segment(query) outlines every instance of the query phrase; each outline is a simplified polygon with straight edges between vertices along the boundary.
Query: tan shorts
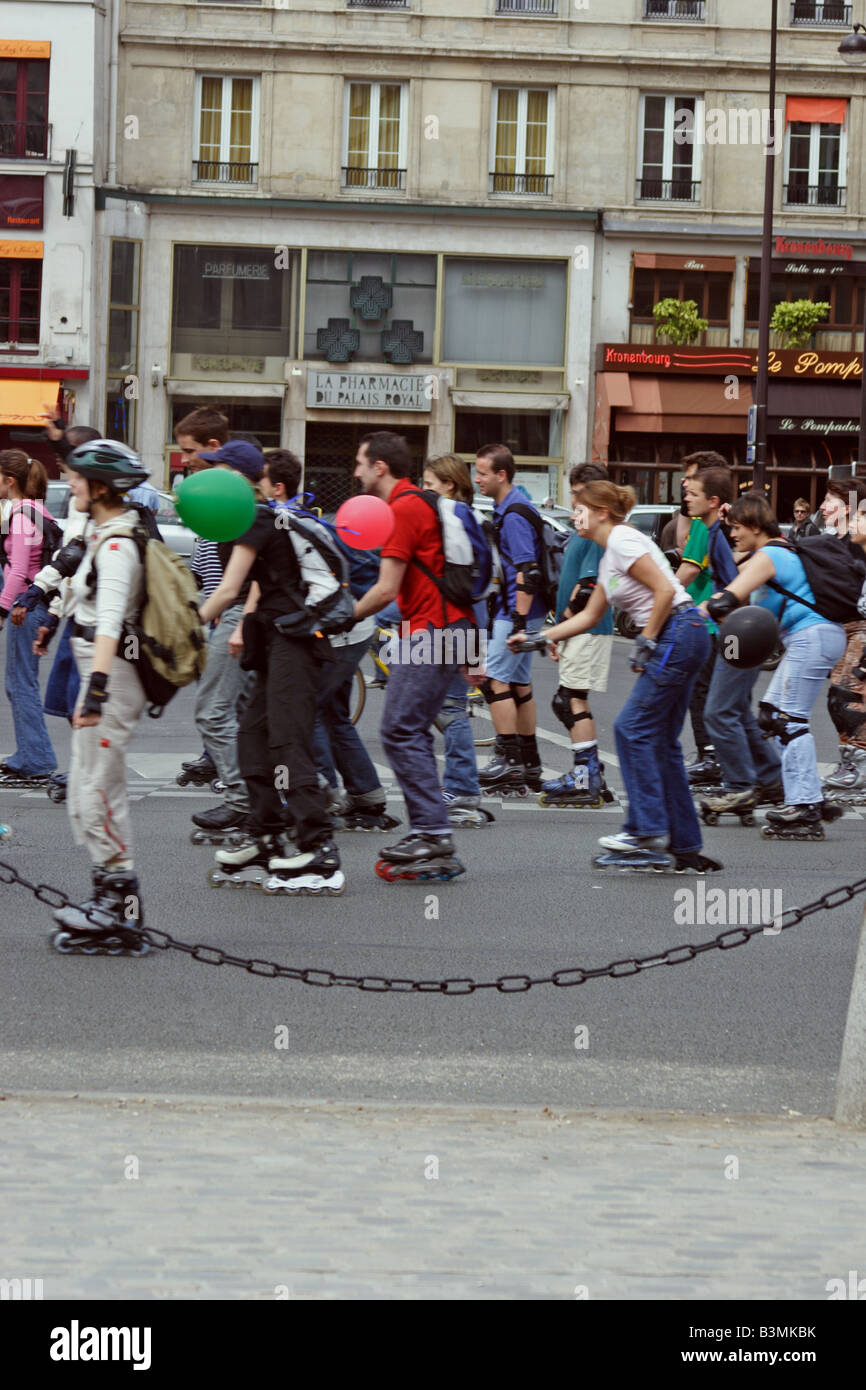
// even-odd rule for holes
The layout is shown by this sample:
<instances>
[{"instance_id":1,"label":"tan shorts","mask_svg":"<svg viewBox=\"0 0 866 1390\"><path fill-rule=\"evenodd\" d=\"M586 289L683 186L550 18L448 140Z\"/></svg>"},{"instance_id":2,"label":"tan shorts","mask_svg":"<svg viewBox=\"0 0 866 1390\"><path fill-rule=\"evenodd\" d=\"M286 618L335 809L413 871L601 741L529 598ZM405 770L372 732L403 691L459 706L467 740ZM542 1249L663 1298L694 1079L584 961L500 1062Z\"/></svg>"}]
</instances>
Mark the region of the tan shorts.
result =
<instances>
[{"instance_id":1,"label":"tan shorts","mask_svg":"<svg viewBox=\"0 0 866 1390\"><path fill-rule=\"evenodd\" d=\"M559 684L572 689L583 689L604 693L607 689L613 641L612 635L580 634L560 643Z\"/></svg>"}]
</instances>

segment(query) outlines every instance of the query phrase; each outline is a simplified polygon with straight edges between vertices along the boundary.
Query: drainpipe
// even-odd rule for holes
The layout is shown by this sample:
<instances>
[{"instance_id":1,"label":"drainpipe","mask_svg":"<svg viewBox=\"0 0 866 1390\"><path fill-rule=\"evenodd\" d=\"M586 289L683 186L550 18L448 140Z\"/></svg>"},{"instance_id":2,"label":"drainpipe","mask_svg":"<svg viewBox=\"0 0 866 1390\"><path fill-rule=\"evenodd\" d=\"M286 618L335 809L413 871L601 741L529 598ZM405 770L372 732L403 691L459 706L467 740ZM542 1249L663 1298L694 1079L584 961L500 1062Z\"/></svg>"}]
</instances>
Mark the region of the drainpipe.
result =
<instances>
[{"instance_id":1,"label":"drainpipe","mask_svg":"<svg viewBox=\"0 0 866 1390\"><path fill-rule=\"evenodd\" d=\"M108 106L109 114L108 129L107 182L110 187L117 184L116 161L118 78L119 14L120 0L109 0L109 87Z\"/></svg>"}]
</instances>

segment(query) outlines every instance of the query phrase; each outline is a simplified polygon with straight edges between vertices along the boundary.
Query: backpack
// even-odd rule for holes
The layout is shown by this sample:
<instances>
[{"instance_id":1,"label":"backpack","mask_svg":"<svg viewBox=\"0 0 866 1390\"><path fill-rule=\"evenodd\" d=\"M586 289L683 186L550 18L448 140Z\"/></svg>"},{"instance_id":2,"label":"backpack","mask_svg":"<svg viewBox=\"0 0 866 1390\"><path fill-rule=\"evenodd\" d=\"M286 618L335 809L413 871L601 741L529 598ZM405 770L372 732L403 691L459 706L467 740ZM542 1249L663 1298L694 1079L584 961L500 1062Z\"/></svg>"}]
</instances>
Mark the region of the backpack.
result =
<instances>
[{"instance_id":1,"label":"backpack","mask_svg":"<svg viewBox=\"0 0 866 1390\"><path fill-rule=\"evenodd\" d=\"M136 543L143 572L143 592L141 606L134 620L124 624L118 651L121 656L134 664L148 702L148 715L158 718L177 690L200 678L205 667L207 641L198 613L198 600L195 580L183 560L162 542L151 538L142 526L117 528L101 537L92 554L90 582L91 593L95 592L97 583L96 555L104 541L121 537L129 537Z\"/></svg>"},{"instance_id":2,"label":"backpack","mask_svg":"<svg viewBox=\"0 0 866 1390\"><path fill-rule=\"evenodd\" d=\"M278 528L287 530L299 565L301 580L301 591L292 593L301 611L284 615L274 621L277 629L288 636L335 635L347 631L355 624L354 600L350 583L350 566L329 527L313 516L292 508L282 508L276 513L275 522Z\"/></svg>"},{"instance_id":3,"label":"backpack","mask_svg":"<svg viewBox=\"0 0 866 1390\"><path fill-rule=\"evenodd\" d=\"M858 604L866 575L866 560L862 559L837 535L825 533L792 541L782 539L769 541L767 546L779 546L793 551L802 563L806 577L815 599L814 603L797 596L774 581L767 581L767 587L789 599L813 610L829 621L841 624L859 620Z\"/></svg>"},{"instance_id":4,"label":"backpack","mask_svg":"<svg viewBox=\"0 0 866 1390\"><path fill-rule=\"evenodd\" d=\"M133 502L129 504L130 508L136 511L143 527L146 531L149 537L163 542L163 538L159 529L154 512L150 508L143 504Z\"/></svg>"},{"instance_id":5,"label":"backpack","mask_svg":"<svg viewBox=\"0 0 866 1390\"><path fill-rule=\"evenodd\" d=\"M42 539L38 569L40 570L49 563L55 551L64 544L63 530L51 515L37 510L32 502L24 501L19 506L11 509L8 518L8 528L11 532L12 516L18 511L36 526L37 532L41 532ZM29 512L25 512L25 508L29 508Z\"/></svg>"},{"instance_id":6,"label":"backpack","mask_svg":"<svg viewBox=\"0 0 866 1390\"><path fill-rule=\"evenodd\" d=\"M555 609L558 590L564 562L565 551L571 538L571 533L557 530L548 519L543 518L533 507L519 502L510 504L508 508L493 519L499 552L512 567L516 568L501 543L501 532L505 517L509 513L516 513L530 522L539 542L539 558L537 563L540 571L540 584L535 592L543 601L547 610ZM503 593L505 587L503 574L502 579Z\"/></svg>"},{"instance_id":7,"label":"backpack","mask_svg":"<svg viewBox=\"0 0 866 1390\"><path fill-rule=\"evenodd\" d=\"M361 599L379 579L380 557L376 551L355 549L344 542L333 524L325 521L302 507L293 507L292 511L320 524L328 530L349 569L349 586L355 599Z\"/></svg>"},{"instance_id":8,"label":"backpack","mask_svg":"<svg viewBox=\"0 0 866 1390\"><path fill-rule=\"evenodd\" d=\"M430 569L414 556L411 562L435 584L443 598L457 607L468 609L476 602L487 596L493 584L493 562L490 548L485 534L468 504L441 495L432 490L412 488L411 492L423 498L435 513L439 526L444 558L444 568L442 577L434 575Z\"/></svg>"}]
</instances>

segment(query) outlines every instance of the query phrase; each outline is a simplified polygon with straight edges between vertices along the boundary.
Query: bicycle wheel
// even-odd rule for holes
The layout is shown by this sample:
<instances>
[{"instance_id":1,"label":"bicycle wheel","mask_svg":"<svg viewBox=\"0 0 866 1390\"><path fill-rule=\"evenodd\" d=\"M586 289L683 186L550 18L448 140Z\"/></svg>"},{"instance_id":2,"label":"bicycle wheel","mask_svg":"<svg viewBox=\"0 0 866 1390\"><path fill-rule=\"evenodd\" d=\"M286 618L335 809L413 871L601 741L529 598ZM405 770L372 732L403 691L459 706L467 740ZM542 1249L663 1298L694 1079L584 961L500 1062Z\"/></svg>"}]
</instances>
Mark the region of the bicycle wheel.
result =
<instances>
[{"instance_id":1,"label":"bicycle wheel","mask_svg":"<svg viewBox=\"0 0 866 1390\"><path fill-rule=\"evenodd\" d=\"M479 718L478 733L473 728L473 742L476 747L487 747L493 745L495 741L495 730L492 723L488 724L486 720ZM469 693L469 716L471 720L476 716L476 712L484 702L484 698L477 688Z\"/></svg>"},{"instance_id":2,"label":"bicycle wheel","mask_svg":"<svg viewBox=\"0 0 866 1390\"><path fill-rule=\"evenodd\" d=\"M363 672L359 666L356 670L355 675L355 704L351 716L351 722L354 726L358 722L365 706L366 698L366 684Z\"/></svg>"}]
</instances>

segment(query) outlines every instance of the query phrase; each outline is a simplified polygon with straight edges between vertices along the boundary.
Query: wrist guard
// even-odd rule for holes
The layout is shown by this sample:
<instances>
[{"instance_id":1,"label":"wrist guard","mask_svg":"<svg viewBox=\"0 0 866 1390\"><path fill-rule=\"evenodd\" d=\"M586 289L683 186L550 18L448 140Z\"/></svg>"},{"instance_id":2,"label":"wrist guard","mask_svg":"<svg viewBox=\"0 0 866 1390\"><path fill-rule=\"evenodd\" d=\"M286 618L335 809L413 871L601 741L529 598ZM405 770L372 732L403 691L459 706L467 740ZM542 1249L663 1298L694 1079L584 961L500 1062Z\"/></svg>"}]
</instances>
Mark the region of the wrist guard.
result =
<instances>
[{"instance_id":1,"label":"wrist guard","mask_svg":"<svg viewBox=\"0 0 866 1390\"><path fill-rule=\"evenodd\" d=\"M740 602L730 590L726 589L719 593L712 595L706 605L708 614L716 621L720 622L732 612L741 606Z\"/></svg>"},{"instance_id":2,"label":"wrist guard","mask_svg":"<svg viewBox=\"0 0 866 1390\"><path fill-rule=\"evenodd\" d=\"M511 613L512 626L511 635L526 632L527 615L519 614L515 609Z\"/></svg>"},{"instance_id":3,"label":"wrist guard","mask_svg":"<svg viewBox=\"0 0 866 1390\"><path fill-rule=\"evenodd\" d=\"M23 607L27 612L31 612L38 604L46 602L46 593L37 585L33 582L15 601L15 606Z\"/></svg>"},{"instance_id":4,"label":"wrist guard","mask_svg":"<svg viewBox=\"0 0 866 1390\"><path fill-rule=\"evenodd\" d=\"M597 584L597 579L589 577L579 579L576 591L573 593L568 606L573 617L584 610Z\"/></svg>"},{"instance_id":5,"label":"wrist guard","mask_svg":"<svg viewBox=\"0 0 866 1390\"><path fill-rule=\"evenodd\" d=\"M93 672L90 678L84 702L81 709L81 713L86 715L95 714L101 715L104 706L108 698L107 686L108 678L107 673Z\"/></svg>"},{"instance_id":6,"label":"wrist guard","mask_svg":"<svg viewBox=\"0 0 866 1390\"><path fill-rule=\"evenodd\" d=\"M643 672L646 668L652 655L655 651L658 644L656 640L639 634L635 640L635 644L630 659L631 669L636 672Z\"/></svg>"}]
</instances>

